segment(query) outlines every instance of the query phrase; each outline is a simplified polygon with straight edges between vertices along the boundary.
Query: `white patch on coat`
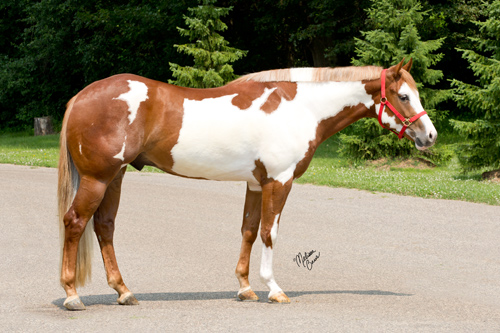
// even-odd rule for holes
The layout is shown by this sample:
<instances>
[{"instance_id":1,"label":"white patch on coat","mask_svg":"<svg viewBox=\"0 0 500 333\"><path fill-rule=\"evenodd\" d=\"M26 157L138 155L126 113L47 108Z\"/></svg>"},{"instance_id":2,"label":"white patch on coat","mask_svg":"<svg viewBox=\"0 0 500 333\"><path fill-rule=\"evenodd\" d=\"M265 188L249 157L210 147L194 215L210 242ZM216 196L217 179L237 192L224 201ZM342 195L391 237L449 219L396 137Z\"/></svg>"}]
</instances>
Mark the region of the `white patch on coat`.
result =
<instances>
[{"instance_id":1,"label":"white patch on coat","mask_svg":"<svg viewBox=\"0 0 500 333\"><path fill-rule=\"evenodd\" d=\"M80 142L79 147L79 152L81 156L82 154L82 146Z\"/></svg>"},{"instance_id":2,"label":"white patch on coat","mask_svg":"<svg viewBox=\"0 0 500 333\"><path fill-rule=\"evenodd\" d=\"M402 130L403 126L402 124L396 121L397 117L395 115L391 116L390 117L386 111L387 110L391 110L386 106L384 106L381 120L384 125L388 124L389 128L390 128L398 132ZM380 111L380 104L376 104L375 109L376 109L377 117ZM396 109L398 112L400 111ZM391 112L392 114L392 109Z\"/></svg>"},{"instance_id":3,"label":"white patch on coat","mask_svg":"<svg viewBox=\"0 0 500 333\"><path fill-rule=\"evenodd\" d=\"M274 246L276 243L277 238L278 228L279 223L278 223L280 215L281 214L277 214L273 223L273 225L271 229L270 236L271 234L272 245Z\"/></svg>"},{"instance_id":4,"label":"white patch on coat","mask_svg":"<svg viewBox=\"0 0 500 333\"><path fill-rule=\"evenodd\" d=\"M276 214L270 233L272 245L272 247L268 247L264 244L263 244L260 273L261 281L268 287L270 291L268 297L270 298L275 294L281 292L282 290L275 281L273 271L273 247L275 246L277 239L278 229L280 214Z\"/></svg>"},{"instance_id":5,"label":"white patch on coat","mask_svg":"<svg viewBox=\"0 0 500 333\"><path fill-rule=\"evenodd\" d=\"M273 250L271 247L267 247L263 244L261 261L260 276L262 283L266 284L270 291L267 298L271 298L275 294L281 292L282 290L278 285L275 280L273 272Z\"/></svg>"},{"instance_id":6,"label":"white patch on coat","mask_svg":"<svg viewBox=\"0 0 500 333\"><path fill-rule=\"evenodd\" d=\"M148 89L147 85L142 82L138 81L127 80L130 90L113 99L121 100L126 102L128 106L129 116L128 115L129 124L132 124L136 117L140 104L148 99L148 94L147 96Z\"/></svg>"},{"instance_id":7,"label":"white patch on coat","mask_svg":"<svg viewBox=\"0 0 500 333\"><path fill-rule=\"evenodd\" d=\"M313 81L313 75L314 69L312 68L291 68L290 71L290 81L293 82L309 82Z\"/></svg>"},{"instance_id":8,"label":"white patch on coat","mask_svg":"<svg viewBox=\"0 0 500 333\"><path fill-rule=\"evenodd\" d=\"M424 109L420 101L418 91L411 89L409 85L405 82L401 85L399 92L398 90L398 93L400 96L405 95L407 95L409 99L409 103L416 113L420 113L420 112L424 111Z\"/></svg>"},{"instance_id":9,"label":"white patch on coat","mask_svg":"<svg viewBox=\"0 0 500 333\"><path fill-rule=\"evenodd\" d=\"M406 82L402 84L400 89L398 93L401 95L407 95L409 98L409 102L411 106L417 114L425 110L424 109L419 98L419 92L412 89ZM417 137L421 137L422 142L426 142L429 137L432 137L434 141L437 137L437 132L432 122L427 114L419 118L424 126L424 132L417 132L413 130L413 135L411 135L414 140ZM416 144L416 148L420 150L425 149L425 147L420 147Z\"/></svg>"},{"instance_id":10,"label":"white patch on coat","mask_svg":"<svg viewBox=\"0 0 500 333\"><path fill-rule=\"evenodd\" d=\"M124 161L124 156L126 145L126 141L127 137L126 135L123 143L122 148L120 152L114 156L113 157L122 160L120 161ZM123 165L122 166L123 168Z\"/></svg>"},{"instance_id":11,"label":"white patch on coat","mask_svg":"<svg viewBox=\"0 0 500 333\"><path fill-rule=\"evenodd\" d=\"M372 96L366 93L364 84L360 82L297 82L297 93L294 99L290 101L282 99L278 108L270 114L259 109L275 89L266 89L260 98L255 99L249 108L242 110L230 102L237 94L199 100L184 99L184 112L182 125L177 143L171 151L174 163L172 169L175 173L190 177L198 177L215 180L224 180L247 181L251 190L256 189L259 183L251 172L256 168L255 161L260 160L265 166L268 177L285 183L292 178L297 164L304 158L309 148L309 142L315 139L317 126L322 120L335 116L346 107L358 105L362 103L369 109L373 104Z\"/></svg>"}]
</instances>

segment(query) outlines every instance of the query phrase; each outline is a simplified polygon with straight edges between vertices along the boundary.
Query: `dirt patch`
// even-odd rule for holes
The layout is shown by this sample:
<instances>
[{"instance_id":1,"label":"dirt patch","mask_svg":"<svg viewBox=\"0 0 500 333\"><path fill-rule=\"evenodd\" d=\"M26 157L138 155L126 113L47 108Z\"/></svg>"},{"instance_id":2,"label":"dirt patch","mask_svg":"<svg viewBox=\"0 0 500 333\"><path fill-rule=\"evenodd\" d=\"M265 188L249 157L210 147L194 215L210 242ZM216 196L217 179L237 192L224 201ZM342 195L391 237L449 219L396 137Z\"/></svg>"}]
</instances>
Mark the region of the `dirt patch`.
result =
<instances>
[{"instance_id":1,"label":"dirt patch","mask_svg":"<svg viewBox=\"0 0 500 333\"><path fill-rule=\"evenodd\" d=\"M485 180L491 180L491 181L500 183L500 168L499 170L495 170L487 172L485 172L482 174L482 178Z\"/></svg>"},{"instance_id":2,"label":"dirt patch","mask_svg":"<svg viewBox=\"0 0 500 333\"><path fill-rule=\"evenodd\" d=\"M368 165L376 167L377 170L383 170L388 171L390 168L389 160L386 158L379 158L381 159L374 160L370 160L366 162L367 164Z\"/></svg>"},{"instance_id":3,"label":"dirt patch","mask_svg":"<svg viewBox=\"0 0 500 333\"><path fill-rule=\"evenodd\" d=\"M433 168L436 166L430 162L420 158L413 158L402 160L395 160L391 161L386 158L381 158L379 159L366 162L369 165L376 167L377 170L383 170L388 171L391 167L398 168L429 169Z\"/></svg>"}]
</instances>

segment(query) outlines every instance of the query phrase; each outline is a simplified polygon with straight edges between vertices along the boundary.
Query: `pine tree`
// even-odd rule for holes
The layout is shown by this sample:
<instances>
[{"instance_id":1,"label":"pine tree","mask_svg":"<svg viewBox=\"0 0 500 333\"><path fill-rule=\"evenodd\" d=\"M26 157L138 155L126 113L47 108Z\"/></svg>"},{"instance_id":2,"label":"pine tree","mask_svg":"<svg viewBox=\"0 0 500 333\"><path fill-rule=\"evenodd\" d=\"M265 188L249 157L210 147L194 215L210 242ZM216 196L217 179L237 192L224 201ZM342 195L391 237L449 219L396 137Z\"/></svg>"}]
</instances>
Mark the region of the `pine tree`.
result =
<instances>
[{"instance_id":1,"label":"pine tree","mask_svg":"<svg viewBox=\"0 0 500 333\"><path fill-rule=\"evenodd\" d=\"M469 63L471 68L478 80L478 85L470 84L455 80L451 84L455 89L454 99L459 106L470 110L469 114L476 118L474 121L467 121L451 120L452 125L462 136L470 139L459 151L459 160L464 170L468 171L484 167L495 168L500 168L500 28L500 0L495 0L489 6L489 18L483 22L475 22L479 29L479 37L470 39L474 46L474 50L458 49Z\"/></svg>"},{"instance_id":2,"label":"pine tree","mask_svg":"<svg viewBox=\"0 0 500 333\"><path fill-rule=\"evenodd\" d=\"M442 79L443 72L429 68L438 63L443 57L443 53L436 53L445 39L422 41L419 34L419 28L423 23L429 11L423 11L422 6L418 0L378 0L373 2L372 7L367 10L368 17L367 22L373 29L369 31L361 32L362 38L356 40L356 58L351 62L355 65L378 65L387 68L399 62L404 58L413 60L411 73L417 83L422 103L435 123L440 121L444 116L445 112L438 112L434 109L437 104L451 97L451 91L433 89L427 86L433 85ZM350 135L340 134L341 146L340 153L358 159L374 159L382 157L407 157L418 154L413 144L408 140L398 140L396 136L386 130L382 129L376 119L364 119L358 122L347 131ZM436 162L448 158L449 154L442 155L435 152L433 156L426 154L428 158Z\"/></svg>"},{"instance_id":3,"label":"pine tree","mask_svg":"<svg viewBox=\"0 0 500 333\"><path fill-rule=\"evenodd\" d=\"M240 50L229 46L229 42L217 32L227 30L227 25L219 19L228 14L232 7L222 8L213 6L217 0L201 0L199 6L192 8L187 8L191 16L184 16L187 29L177 27L181 36L189 38L192 43L180 45L174 45L180 53L184 53L194 57L194 66L188 66L184 67L174 63L170 63L170 68L173 76L177 80L169 80L169 83L187 87L202 88L216 87L221 86L237 77L234 73L231 63L245 56L247 51Z\"/></svg>"}]
</instances>

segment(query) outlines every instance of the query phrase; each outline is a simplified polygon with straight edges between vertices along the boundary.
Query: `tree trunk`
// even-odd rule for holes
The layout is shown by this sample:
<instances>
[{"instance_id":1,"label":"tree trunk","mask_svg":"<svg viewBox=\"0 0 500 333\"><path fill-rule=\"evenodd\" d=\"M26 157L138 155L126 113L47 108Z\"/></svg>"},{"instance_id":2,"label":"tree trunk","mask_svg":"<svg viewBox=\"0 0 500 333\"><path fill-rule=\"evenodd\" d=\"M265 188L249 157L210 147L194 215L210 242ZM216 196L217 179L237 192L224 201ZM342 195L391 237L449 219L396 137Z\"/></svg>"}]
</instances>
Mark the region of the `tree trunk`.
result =
<instances>
[{"instance_id":1,"label":"tree trunk","mask_svg":"<svg viewBox=\"0 0 500 333\"><path fill-rule=\"evenodd\" d=\"M35 136L44 135L54 134L52 122L52 118L50 117L43 117L39 118L35 118L34 121L34 134Z\"/></svg>"},{"instance_id":2,"label":"tree trunk","mask_svg":"<svg viewBox=\"0 0 500 333\"><path fill-rule=\"evenodd\" d=\"M332 61L332 59L326 59L325 54L326 48L332 45L332 41L330 39L321 37L315 37L312 41L310 47L311 52L313 61L313 67L329 67L335 65Z\"/></svg>"}]
</instances>

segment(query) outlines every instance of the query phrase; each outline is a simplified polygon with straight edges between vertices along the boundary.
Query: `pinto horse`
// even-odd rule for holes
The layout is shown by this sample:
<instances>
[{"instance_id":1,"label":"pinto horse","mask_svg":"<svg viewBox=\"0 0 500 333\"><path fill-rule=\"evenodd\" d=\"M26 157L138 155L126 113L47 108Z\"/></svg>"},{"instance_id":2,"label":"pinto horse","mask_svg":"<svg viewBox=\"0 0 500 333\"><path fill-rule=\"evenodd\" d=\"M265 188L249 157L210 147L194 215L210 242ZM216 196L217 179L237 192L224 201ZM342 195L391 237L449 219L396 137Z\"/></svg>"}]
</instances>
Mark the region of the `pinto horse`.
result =
<instances>
[{"instance_id":1,"label":"pinto horse","mask_svg":"<svg viewBox=\"0 0 500 333\"><path fill-rule=\"evenodd\" d=\"M276 282L273 273L273 252L279 226L280 216L293 182L305 172L318 146L329 137L363 117L378 118L381 125L415 142L416 148L425 149L435 143L437 132L421 104L415 82L409 73L412 60L403 66L403 61L387 69L373 66L336 68L303 68L275 70L246 75L220 88L194 89L180 87L129 74L121 74L92 83L71 99L68 103L61 130L58 193L62 248L61 284L68 295L63 305L70 310L86 309L75 290L77 286L84 285L91 272L91 235L94 228L100 246L109 285L118 292L118 304L129 305L139 303L125 285L117 265L113 244L114 223L118 208L122 181L128 164L140 170L146 165L154 166L168 173L189 178L248 182L243 216L241 250L235 273L239 283L238 297L242 300L258 300L248 281L250 253L260 225L260 234L263 244L260 277L270 290L268 297L271 302L288 303L289 299Z\"/></svg>"}]
</instances>

